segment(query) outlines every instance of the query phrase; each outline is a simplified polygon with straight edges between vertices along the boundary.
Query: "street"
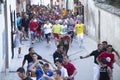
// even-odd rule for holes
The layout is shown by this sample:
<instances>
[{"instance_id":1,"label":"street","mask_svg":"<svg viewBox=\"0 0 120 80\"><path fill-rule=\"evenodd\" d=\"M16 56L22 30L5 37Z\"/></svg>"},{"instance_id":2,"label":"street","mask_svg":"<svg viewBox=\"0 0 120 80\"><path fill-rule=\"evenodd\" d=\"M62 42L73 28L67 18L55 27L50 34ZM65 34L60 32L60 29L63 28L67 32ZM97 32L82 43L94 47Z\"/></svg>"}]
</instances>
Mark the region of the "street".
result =
<instances>
[{"instance_id":1,"label":"street","mask_svg":"<svg viewBox=\"0 0 120 80\"><path fill-rule=\"evenodd\" d=\"M81 48L79 48L76 40L74 38L74 40L68 52L69 57L71 61L75 66L77 68L77 72L78 72L76 76L75 75L75 80L93 80L93 57L88 58L84 59L80 59L79 56L85 55L90 53L92 51L96 49L97 47L97 45L95 41L91 39L87 36L85 36L83 44L83 47ZM34 47L34 50L40 55L44 58L52 62L53 62L53 58L52 55L56 49L53 38L51 41L52 42L51 46L48 47L46 43L46 40L40 41L41 42L36 42L36 43L32 45L31 46L30 41L23 41L24 46L23 44L22 47L22 58L17 58L17 51L16 47L14 51L15 53L14 59L11 60L11 64L9 65L11 65L8 71L6 79L6 80L10 79L8 80L20 80L19 77L18 77L16 72L17 68L21 66L22 64L23 56L26 54L28 54L28 48L30 47ZM120 75L120 67L119 69L118 65L114 64L114 70L113 72L114 76L113 74L114 79L112 80L119 80L120 78L119 73ZM27 62L24 68L26 69Z\"/></svg>"}]
</instances>

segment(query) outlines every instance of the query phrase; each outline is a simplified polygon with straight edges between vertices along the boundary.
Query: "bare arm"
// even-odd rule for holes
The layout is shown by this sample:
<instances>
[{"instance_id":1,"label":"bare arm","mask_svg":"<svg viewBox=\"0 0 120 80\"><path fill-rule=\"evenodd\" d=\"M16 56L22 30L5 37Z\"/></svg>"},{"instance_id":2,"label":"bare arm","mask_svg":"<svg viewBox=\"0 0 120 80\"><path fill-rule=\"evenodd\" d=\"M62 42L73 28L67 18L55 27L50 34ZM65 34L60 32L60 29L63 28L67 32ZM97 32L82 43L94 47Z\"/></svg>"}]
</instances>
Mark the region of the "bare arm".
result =
<instances>
[{"instance_id":1,"label":"bare arm","mask_svg":"<svg viewBox=\"0 0 120 80\"><path fill-rule=\"evenodd\" d=\"M101 65L99 60L97 56L96 60L99 65Z\"/></svg>"},{"instance_id":2,"label":"bare arm","mask_svg":"<svg viewBox=\"0 0 120 80\"><path fill-rule=\"evenodd\" d=\"M115 53L117 56L119 60L120 58L120 57L119 53L118 53L116 50L112 52Z\"/></svg>"},{"instance_id":3,"label":"bare arm","mask_svg":"<svg viewBox=\"0 0 120 80\"><path fill-rule=\"evenodd\" d=\"M36 61L36 62L32 64L29 68L29 69L31 72L35 72L36 71L35 67L37 66L35 65L39 63L39 61Z\"/></svg>"},{"instance_id":4,"label":"bare arm","mask_svg":"<svg viewBox=\"0 0 120 80\"><path fill-rule=\"evenodd\" d=\"M23 67L24 67L26 60L27 59L23 59L22 66Z\"/></svg>"},{"instance_id":5,"label":"bare arm","mask_svg":"<svg viewBox=\"0 0 120 80\"><path fill-rule=\"evenodd\" d=\"M77 70L75 70L71 76L68 78L70 79L74 77L77 73Z\"/></svg>"},{"instance_id":6,"label":"bare arm","mask_svg":"<svg viewBox=\"0 0 120 80\"><path fill-rule=\"evenodd\" d=\"M57 68L54 63L51 63L51 67L56 70Z\"/></svg>"},{"instance_id":7,"label":"bare arm","mask_svg":"<svg viewBox=\"0 0 120 80\"><path fill-rule=\"evenodd\" d=\"M23 33L24 32L20 32L20 43L22 43Z\"/></svg>"},{"instance_id":8,"label":"bare arm","mask_svg":"<svg viewBox=\"0 0 120 80\"><path fill-rule=\"evenodd\" d=\"M108 73L110 80L113 80L112 71L109 66L108 69Z\"/></svg>"},{"instance_id":9,"label":"bare arm","mask_svg":"<svg viewBox=\"0 0 120 80\"><path fill-rule=\"evenodd\" d=\"M87 55L83 57L84 56L80 56L81 60L82 59L90 57L90 54Z\"/></svg>"},{"instance_id":10,"label":"bare arm","mask_svg":"<svg viewBox=\"0 0 120 80\"><path fill-rule=\"evenodd\" d=\"M52 63L47 60L43 58L42 61L46 62L51 64Z\"/></svg>"},{"instance_id":11,"label":"bare arm","mask_svg":"<svg viewBox=\"0 0 120 80\"><path fill-rule=\"evenodd\" d=\"M49 80L54 80L54 78L52 77L50 77L45 74L44 73L42 77L47 78Z\"/></svg>"}]
</instances>

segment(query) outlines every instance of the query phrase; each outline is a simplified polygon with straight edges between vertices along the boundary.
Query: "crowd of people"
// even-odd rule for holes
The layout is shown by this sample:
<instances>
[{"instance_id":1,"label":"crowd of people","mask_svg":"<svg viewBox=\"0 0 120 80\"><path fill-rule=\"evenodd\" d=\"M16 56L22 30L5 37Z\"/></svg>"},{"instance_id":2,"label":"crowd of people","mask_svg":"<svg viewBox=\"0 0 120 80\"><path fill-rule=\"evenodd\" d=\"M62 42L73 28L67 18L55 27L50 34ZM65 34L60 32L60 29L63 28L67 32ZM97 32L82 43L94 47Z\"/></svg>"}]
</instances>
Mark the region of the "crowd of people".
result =
<instances>
[{"instance_id":1,"label":"crowd of people","mask_svg":"<svg viewBox=\"0 0 120 80\"><path fill-rule=\"evenodd\" d=\"M18 53L20 54L22 41L23 37L26 40L30 39L31 44L33 44L38 41L45 39L48 47L49 46L51 45L51 40L50 42L51 37L54 38L56 47L60 43L67 47L64 47L66 51L64 52L67 54L69 48L69 44L71 44L75 35L76 35L80 47L82 44L83 38L83 34L85 30L85 26L82 22L83 20L83 16L81 15L74 15L72 11L71 10L67 10L64 8L59 8L59 6L54 6L51 8L47 6L47 7L42 5L38 6L39 5L31 5L33 6L28 5L27 8L27 12L17 13L17 19L16 24L17 22L17 27L15 31L22 33L22 35L18 34L19 37L16 36L16 39L18 39L18 41L14 41L14 45L18 44L16 45L18 46L13 46L19 48L19 52Z\"/></svg>"},{"instance_id":2,"label":"crowd of people","mask_svg":"<svg viewBox=\"0 0 120 80\"><path fill-rule=\"evenodd\" d=\"M30 47L28 51L29 51L29 53L25 55L23 60L22 65L17 71L17 72L19 76L22 80L32 80L31 76L36 78L36 80L74 80L74 76L76 75L77 71L74 65L71 63L67 54L69 47L72 42L75 35L79 35L82 33L82 37L83 37L84 29L84 25L82 22L83 16L81 15L74 15L71 10L67 10L64 8L60 8L57 6L53 6L52 8L43 6L44 5L37 6L39 5L31 5L33 6L28 5L27 7L27 11L22 13L17 13L17 28L15 32L16 32L20 32L18 34L16 33L15 40L16 40L17 38L18 42L14 42L15 46L16 44L18 45L13 47L18 47L18 58L20 58L21 50L22 40L30 40L31 44L33 44L37 41L38 42L44 40L46 40L46 46L50 46L51 44L51 38L54 38L56 47L58 49L53 53L53 57L54 63L51 62L43 58L34 51L33 47ZM26 62L27 60L27 71L25 72L24 66ZM81 36L77 36L79 41ZM82 44L78 45L81 46L81 45ZM52 67L52 68L50 67L51 65Z\"/></svg>"},{"instance_id":3,"label":"crowd of people","mask_svg":"<svg viewBox=\"0 0 120 80\"><path fill-rule=\"evenodd\" d=\"M75 35L76 37L78 42L78 46L81 47L83 43L83 39L85 31L85 26L82 22L83 20L83 16L81 15L74 15L73 12L64 8L59 8L58 6L54 6L51 8L48 6L46 7L42 5L38 6L39 5L34 5L32 6L28 5L27 7L27 11L21 14L19 13L17 13L17 28L15 32L14 32L16 35L14 43L16 45L13 47L18 47L18 57L20 57L21 51L22 39L28 40L29 38L32 45L33 43L34 45L35 41L42 41L44 38L46 41L47 46L50 46L51 44L51 38L54 38L56 47L57 48L55 52L53 53L53 57L54 63L51 62L43 58L34 51L33 47L31 47L29 48L29 52L26 56L25 54L22 64L22 65L17 71L17 72L19 76L22 80L32 80L31 76L32 77L36 77L36 80L74 80L74 76L77 74L77 70L74 65L70 62L69 57L67 54L70 44L72 44L72 42ZM94 56L94 80L113 80L112 74L113 64L115 62L115 58L114 55L117 55L119 59L120 57L116 50L114 49L113 49L112 45L107 44L107 42L103 40L102 44L98 44L98 49L85 56L80 56L80 59L83 59L92 56ZM27 67L27 71L25 71L24 66L27 60L28 64ZM52 68L50 67L51 65L52 67ZM29 34L30 32L30 36Z\"/></svg>"},{"instance_id":4,"label":"crowd of people","mask_svg":"<svg viewBox=\"0 0 120 80\"><path fill-rule=\"evenodd\" d=\"M22 65L20 68L18 68L17 72L19 76L22 80L31 80L35 78L37 79L35 80L74 80L74 77L77 73L77 71L75 67L72 63L71 64L69 58L66 54L62 53L63 51L63 45L59 45L57 46L58 48L53 55L54 63L51 62L43 58L35 52L33 47L30 47L28 51L29 51L29 53L25 55L23 60ZM26 62L27 60L27 70L25 73L24 65ZM59 49L60 48L62 49Z\"/></svg>"},{"instance_id":5,"label":"crowd of people","mask_svg":"<svg viewBox=\"0 0 120 80\"><path fill-rule=\"evenodd\" d=\"M111 44L107 44L109 43L107 41L103 41L102 44L98 44L97 49L93 51L89 54L85 56L80 56L81 59L88 58L86 57L94 56L94 79L92 80L113 80L113 68L114 66L113 65L115 61L115 54L118 58L119 60L120 58L120 56L117 51L113 48Z\"/></svg>"}]
</instances>

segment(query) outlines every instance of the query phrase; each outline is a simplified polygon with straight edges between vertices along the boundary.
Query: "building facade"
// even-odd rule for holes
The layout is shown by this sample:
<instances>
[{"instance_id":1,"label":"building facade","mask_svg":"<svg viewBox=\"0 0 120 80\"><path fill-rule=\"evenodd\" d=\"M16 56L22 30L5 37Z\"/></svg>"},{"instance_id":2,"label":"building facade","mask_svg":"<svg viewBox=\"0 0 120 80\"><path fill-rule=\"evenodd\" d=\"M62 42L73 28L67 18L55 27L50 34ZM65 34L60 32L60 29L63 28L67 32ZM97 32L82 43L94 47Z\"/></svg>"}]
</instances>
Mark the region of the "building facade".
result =
<instances>
[{"instance_id":1,"label":"building facade","mask_svg":"<svg viewBox=\"0 0 120 80\"><path fill-rule=\"evenodd\" d=\"M114 7L106 4L103 2L97 2L97 0L84 0L84 16L85 20L84 20L86 27L86 31L89 36L99 43L103 41L107 41L109 44L113 45L113 46L118 52L119 54L120 52L119 46L120 40L119 34L120 32L120 14L119 16L120 12L120 9ZM118 58L116 56L116 59L119 65L120 65ZM100 0L102 1L104 0Z\"/></svg>"},{"instance_id":2,"label":"building facade","mask_svg":"<svg viewBox=\"0 0 120 80\"><path fill-rule=\"evenodd\" d=\"M1 43L0 50L0 80L4 80L5 78L6 72L8 68L9 70L9 65L12 58L12 49L11 38L13 27L15 27L15 23L14 25L15 19L16 5L16 0L0 0L0 17L1 21L0 19L1 24L0 35L0 45Z\"/></svg>"}]
</instances>

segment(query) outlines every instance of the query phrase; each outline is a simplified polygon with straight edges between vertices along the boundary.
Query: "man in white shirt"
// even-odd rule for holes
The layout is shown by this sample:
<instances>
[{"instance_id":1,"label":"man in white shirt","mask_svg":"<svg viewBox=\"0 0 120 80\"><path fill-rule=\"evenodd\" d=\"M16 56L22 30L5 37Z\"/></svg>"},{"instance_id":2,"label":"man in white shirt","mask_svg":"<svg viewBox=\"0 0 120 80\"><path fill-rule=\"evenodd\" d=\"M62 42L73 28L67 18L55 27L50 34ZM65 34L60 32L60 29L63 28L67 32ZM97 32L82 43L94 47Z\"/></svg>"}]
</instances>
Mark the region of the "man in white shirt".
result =
<instances>
[{"instance_id":1,"label":"man in white shirt","mask_svg":"<svg viewBox=\"0 0 120 80\"><path fill-rule=\"evenodd\" d=\"M46 25L45 23L43 27L44 27L44 33L47 40L47 44L49 47L50 43L50 39L52 31L52 24L48 21L46 21Z\"/></svg>"},{"instance_id":2,"label":"man in white shirt","mask_svg":"<svg viewBox=\"0 0 120 80\"><path fill-rule=\"evenodd\" d=\"M61 72L61 77L65 80L67 80L68 76L68 74L66 68L65 69L62 65L63 60L59 58L58 57L55 61L55 65L57 66L58 70L62 71Z\"/></svg>"}]
</instances>

